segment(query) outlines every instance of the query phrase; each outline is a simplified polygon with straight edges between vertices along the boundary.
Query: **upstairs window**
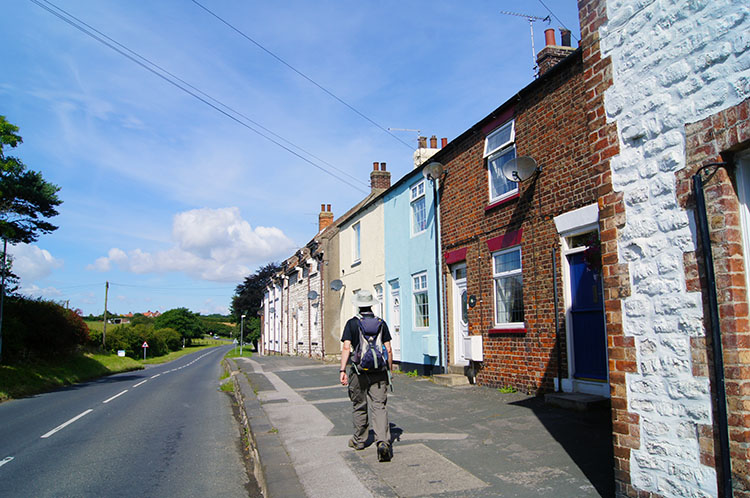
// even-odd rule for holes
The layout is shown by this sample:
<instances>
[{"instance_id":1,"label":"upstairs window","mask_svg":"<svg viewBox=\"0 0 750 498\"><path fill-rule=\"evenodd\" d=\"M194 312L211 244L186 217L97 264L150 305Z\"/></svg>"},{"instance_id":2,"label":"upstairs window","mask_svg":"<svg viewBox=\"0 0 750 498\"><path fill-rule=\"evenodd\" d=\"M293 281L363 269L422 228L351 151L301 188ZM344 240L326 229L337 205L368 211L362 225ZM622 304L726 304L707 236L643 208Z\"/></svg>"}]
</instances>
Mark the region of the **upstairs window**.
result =
<instances>
[{"instance_id":1,"label":"upstairs window","mask_svg":"<svg viewBox=\"0 0 750 498\"><path fill-rule=\"evenodd\" d=\"M507 162L516 157L516 153L514 141L514 121L510 121L488 135L485 141L485 145L484 156L487 161L489 188L489 202L493 203L514 195L518 190L518 186L517 182L506 179L502 172L502 166Z\"/></svg>"},{"instance_id":2,"label":"upstairs window","mask_svg":"<svg viewBox=\"0 0 750 498\"><path fill-rule=\"evenodd\" d=\"M353 225L353 256L354 254L353 262L356 263L361 260L361 228L359 222Z\"/></svg>"},{"instance_id":3,"label":"upstairs window","mask_svg":"<svg viewBox=\"0 0 750 498\"><path fill-rule=\"evenodd\" d=\"M426 230L426 218L425 187L425 182L423 180L411 187L410 192L411 210L412 218L411 231L412 235L416 235Z\"/></svg>"}]
</instances>

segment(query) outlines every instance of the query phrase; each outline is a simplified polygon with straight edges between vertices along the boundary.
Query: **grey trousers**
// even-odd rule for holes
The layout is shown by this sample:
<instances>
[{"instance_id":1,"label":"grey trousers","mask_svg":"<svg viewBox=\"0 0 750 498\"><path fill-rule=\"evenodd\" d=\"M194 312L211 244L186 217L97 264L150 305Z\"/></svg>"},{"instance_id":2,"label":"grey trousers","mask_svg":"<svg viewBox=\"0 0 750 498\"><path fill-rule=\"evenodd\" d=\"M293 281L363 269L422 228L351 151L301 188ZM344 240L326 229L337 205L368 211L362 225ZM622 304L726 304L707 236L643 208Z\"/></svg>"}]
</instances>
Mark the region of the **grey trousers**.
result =
<instances>
[{"instance_id":1,"label":"grey trousers","mask_svg":"<svg viewBox=\"0 0 750 498\"><path fill-rule=\"evenodd\" d=\"M391 436L387 413L387 376L386 372L371 374L355 374L353 367L349 366L349 380L348 393L353 405L353 422L354 432L353 439L356 444L364 444L368 437L368 406L371 425L376 435L376 443L383 441L390 444Z\"/></svg>"}]
</instances>

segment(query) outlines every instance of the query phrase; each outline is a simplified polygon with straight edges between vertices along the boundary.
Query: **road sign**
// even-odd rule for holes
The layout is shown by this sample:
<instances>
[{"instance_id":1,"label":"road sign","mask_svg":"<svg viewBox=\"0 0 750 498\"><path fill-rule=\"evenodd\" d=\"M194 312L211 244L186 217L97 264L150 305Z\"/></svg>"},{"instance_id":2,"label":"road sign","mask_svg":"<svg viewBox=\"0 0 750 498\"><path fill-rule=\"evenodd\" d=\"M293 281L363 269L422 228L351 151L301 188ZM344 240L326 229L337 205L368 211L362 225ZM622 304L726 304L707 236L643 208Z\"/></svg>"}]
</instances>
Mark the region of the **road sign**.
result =
<instances>
[{"instance_id":1,"label":"road sign","mask_svg":"<svg viewBox=\"0 0 750 498\"><path fill-rule=\"evenodd\" d=\"M238 342L236 338L233 340L233 344L236 345L238 344Z\"/></svg>"},{"instance_id":2,"label":"road sign","mask_svg":"<svg viewBox=\"0 0 750 498\"><path fill-rule=\"evenodd\" d=\"M142 348L149 348L149 346L145 340L142 346Z\"/></svg>"}]
</instances>

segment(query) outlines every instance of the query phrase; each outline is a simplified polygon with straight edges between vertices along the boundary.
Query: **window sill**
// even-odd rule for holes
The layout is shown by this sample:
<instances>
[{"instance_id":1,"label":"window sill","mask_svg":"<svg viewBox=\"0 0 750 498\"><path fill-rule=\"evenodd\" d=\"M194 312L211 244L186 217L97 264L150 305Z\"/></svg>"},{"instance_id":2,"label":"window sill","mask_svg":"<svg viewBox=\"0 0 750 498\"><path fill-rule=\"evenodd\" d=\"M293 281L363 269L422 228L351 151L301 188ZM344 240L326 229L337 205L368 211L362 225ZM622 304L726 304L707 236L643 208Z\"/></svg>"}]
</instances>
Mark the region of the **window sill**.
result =
<instances>
[{"instance_id":1,"label":"window sill","mask_svg":"<svg viewBox=\"0 0 750 498\"><path fill-rule=\"evenodd\" d=\"M514 327L512 328L493 328L488 331L488 335L524 335L527 331L525 327Z\"/></svg>"},{"instance_id":2,"label":"window sill","mask_svg":"<svg viewBox=\"0 0 750 498\"><path fill-rule=\"evenodd\" d=\"M516 191L516 193L510 196L494 202L485 207L485 211L488 211L493 209L506 203L516 199L520 197L520 193Z\"/></svg>"},{"instance_id":3,"label":"window sill","mask_svg":"<svg viewBox=\"0 0 750 498\"><path fill-rule=\"evenodd\" d=\"M361 260L356 260L358 261L353 262L351 265L352 268L360 265L361 264Z\"/></svg>"}]
</instances>

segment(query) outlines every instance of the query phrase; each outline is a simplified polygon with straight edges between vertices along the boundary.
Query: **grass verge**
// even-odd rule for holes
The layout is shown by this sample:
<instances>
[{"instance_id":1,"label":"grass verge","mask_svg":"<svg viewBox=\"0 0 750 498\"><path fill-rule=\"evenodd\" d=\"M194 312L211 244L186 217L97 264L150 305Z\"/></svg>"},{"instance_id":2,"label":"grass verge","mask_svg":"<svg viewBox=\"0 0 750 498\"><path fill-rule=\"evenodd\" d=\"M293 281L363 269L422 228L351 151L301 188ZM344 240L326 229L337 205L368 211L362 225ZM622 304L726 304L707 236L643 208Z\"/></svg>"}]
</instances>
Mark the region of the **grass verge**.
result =
<instances>
[{"instance_id":1,"label":"grass verge","mask_svg":"<svg viewBox=\"0 0 750 498\"><path fill-rule=\"evenodd\" d=\"M151 358L147 356L146 360L139 359L138 362L145 365L158 364L166 363L172 361L185 355L213 347L226 345L226 342L218 340L209 339L193 340L194 345L160 356Z\"/></svg>"},{"instance_id":2,"label":"grass verge","mask_svg":"<svg viewBox=\"0 0 750 498\"><path fill-rule=\"evenodd\" d=\"M240 349L241 348L237 347L229 351L225 356L225 358L233 358L240 357ZM251 352L249 347L244 347L242 353L242 357L244 357L248 358L252 357L252 352Z\"/></svg>"},{"instance_id":3,"label":"grass verge","mask_svg":"<svg viewBox=\"0 0 750 498\"><path fill-rule=\"evenodd\" d=\"M17 365L0 365L0 401L32 395L106 375L141 369L144 368L140 363L130 358L113 355L105 355L86 353L79 355L56 359L54 363L41 361Z\"/></svg>"}]
</instances>

